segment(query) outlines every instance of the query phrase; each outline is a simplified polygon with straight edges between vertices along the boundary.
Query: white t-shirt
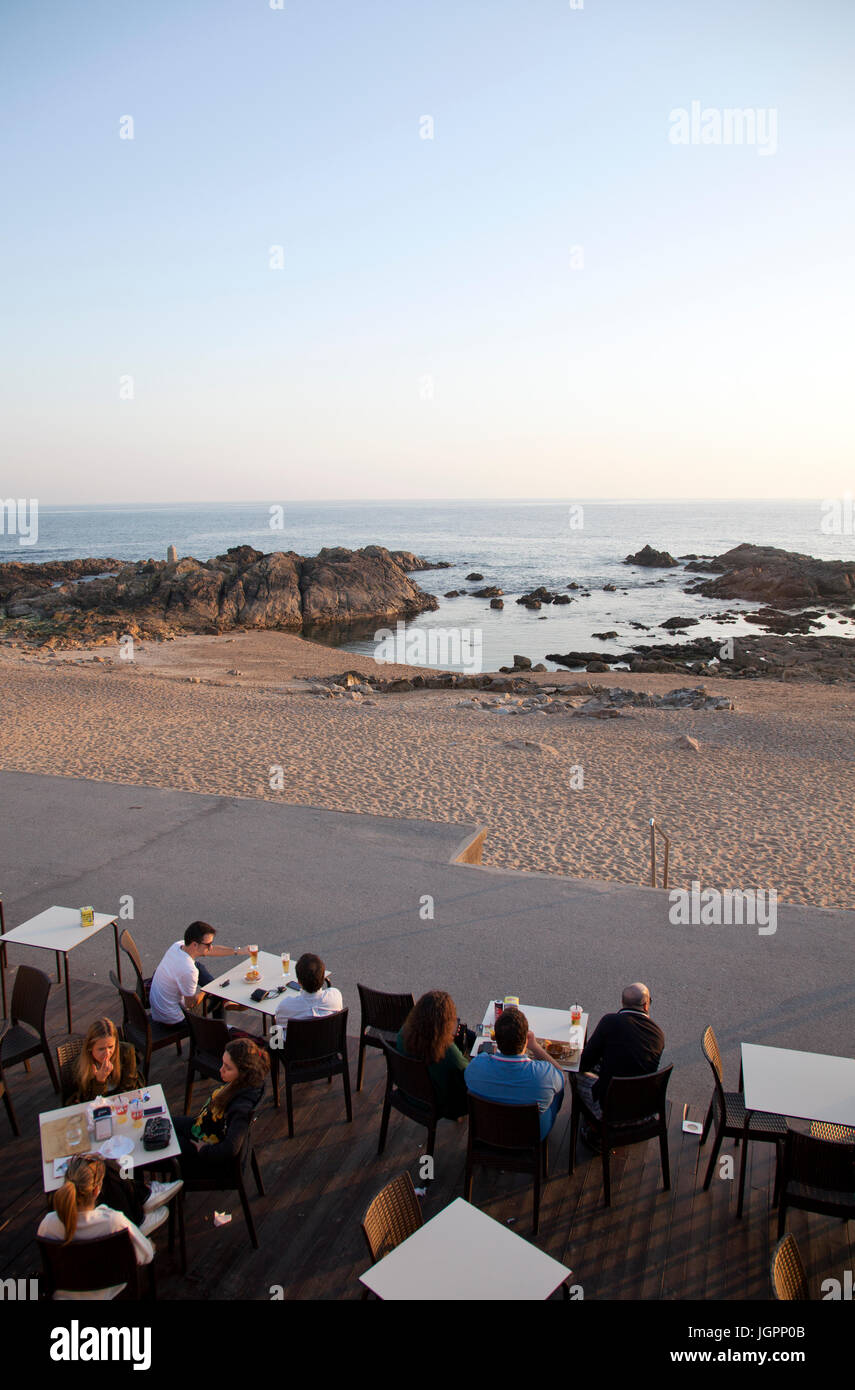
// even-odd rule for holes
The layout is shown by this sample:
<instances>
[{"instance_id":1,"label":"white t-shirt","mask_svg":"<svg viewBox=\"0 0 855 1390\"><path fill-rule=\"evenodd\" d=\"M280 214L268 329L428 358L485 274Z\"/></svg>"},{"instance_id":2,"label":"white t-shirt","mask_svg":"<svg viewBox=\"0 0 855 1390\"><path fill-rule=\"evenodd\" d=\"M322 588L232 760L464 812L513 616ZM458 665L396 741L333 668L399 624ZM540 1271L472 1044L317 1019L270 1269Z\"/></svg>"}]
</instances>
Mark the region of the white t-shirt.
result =
<instances>
[{"instance_id":1,"label":"white t-shirt","mask_svg":"<svg viewBox=\"0 0 855 1390\"><path fill-rule=\"evenodd\" d=\"M343 1009L343 998L341 993L336 987L322 987L316 993L309 993L302 989L298 993L288 990L282 997L276 1011L276 1023L285 1026L290 1019L306 1019L314 1017L322 1017L339 1012Z\"/></svg>"},{"instance_id":2,"label":"white t-shirt","mask_svg":"<svg viewBox=\"0 0 855 1390\"><path fill-rule=\"evenodd\" d=\"M165 1024L181 1024L184 1020L182 1005L184 997L194 997L198 990L199 973L196 964L183 948L183 941L177 941L167 950L156 970L150 989L150 1000L152 1019Z\"/></svg>"},{"instance_id":3,"label":"white t-shirt","mask_svg":"<svg viewBox=\"0 0 855 1390\"><path fill-rule=\"evenodd\" d=\"M94 1239L124 1230L130 1233L138 1266L150 1263L155 1253L152 1242L123 1214L102 1204L90 1210L79 1210L76 1230L72 1242ZM80 1292L58 1289L54 1295L56 1301L104 1300L113 1298L125 1288L125 1284L99 1290ZM65 1228L58 1214L52 1211L42 1221L38 1228L37 1236L65 1241Z\"/></svg>"}]
</instances>

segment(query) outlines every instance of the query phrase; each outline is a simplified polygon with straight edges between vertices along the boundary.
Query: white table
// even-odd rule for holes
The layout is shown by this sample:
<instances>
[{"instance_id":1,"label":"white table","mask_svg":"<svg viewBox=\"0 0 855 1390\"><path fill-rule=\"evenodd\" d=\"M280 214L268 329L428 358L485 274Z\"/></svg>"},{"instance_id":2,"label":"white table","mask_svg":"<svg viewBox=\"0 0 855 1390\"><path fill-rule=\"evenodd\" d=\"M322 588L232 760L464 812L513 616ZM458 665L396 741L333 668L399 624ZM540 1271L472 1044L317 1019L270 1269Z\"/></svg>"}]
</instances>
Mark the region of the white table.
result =
<instances>
[{"instance_id":1,"label":"white table","mask_svg":"<svg viewBox=\"0 0 855 1390\"><path fill-rule=\"evenodd\" d=\"M152 1151L144 1150L142 1143L145 1122L138 1128L134 1128L129 1114L124 1124L117 1124L114 1116L113 1135L133 1140L134 1148L128 1156L133 1167L155 1164L167 1159L176 1158L181 1154L173 1125L169 1146ZM85 1116L91 1102L53 1110L39 1115L40 1131L44 1124L63 1116L69 1119L76 1115L83 1115L83 1138L80 1146L71 1152L86 1154L100 1150L100 1143L86 1133ZM146 1109L161 1105L163 1117L171 1120L162 1087L157 1084L124 1094L125 1099L130 1095L147 1095L151 1098L143 1103ZM46 1162L42 1151L43 1181L44 1191L48 1193L58 1190L64 1179L54 1177L53 1161ZM106 1099L115 1102L115 1096Z\"/></svg>"},{"instance_id":2,"label":"white table","mask_svg":"<svg viewBox=\"0 0 855 1390\"><path fill-rule=\"evenodd\" d=\"M382 1300L443 1301L544 1301L572 1275L572 1271L462 1198L457 1198L360 1278L361 1282Z\"/></svg>"},{"instance_id":3,"label":"white table","mask_svg":"<svg viewBox=\"0 0 855 1390\"><path fill-rule=\"evenodd\" d=\"M93 926L81 927L80 909L54 906L0 936L0 986L2 990L3 1013L6 1017L6 988L5 984L6 946L9 942L54 951L57 958L57 979L61 982L60 956L65 960L65 980L68 1032L72 1033L72 1017L70 993L68 956L71 950L89 940L106 926L113 926L117 975L121 982L121 967L117 916L95 912Z\"/></svg>"},{"instance_id":4,"label":"white table","mask_svg":"<svg viewBox=\"0 0 855 1390\"><path fill-rule=\"evenodd\" d=\"M248 956L244 959L234 961L231 968L208 984L202 986L202 990L214 998L240 1004L262 1015L266 1032L270 1019L274 1017L281 998L281 994L266 1000L256 1001L251 999L252 993L259 989L272 989L296 981L295 960L291 960L288 975L283 974L281 956L259 950L257 958L257 968L260 973L260 979L249 981L244 978L251 968L251 962Z\"/></svg>"},{"instance_id":5,"label":"white table","mask_svg":"<svg viewBox=\"0 0 855 1390\"><path fill-rule=\"evenodd\" d=\"M583 1048L586 1041L589 1015L583 1012L580 1024L573 1027L570 1020L570 1011L553 1009L520 1003L519 1008L526 1017L530 1027L538 1041L547 1040L566 1043L572 1042L578 1051L573 1061L554 1062L563 1071L578 1072ZM492 1000L488 1006L482 1022L485 1027L493 1027L495 1020L494 1005ZM475 1056L488 1039L482 1036L477 1039L470 1055Z\"/></svg>"}]
</instances>

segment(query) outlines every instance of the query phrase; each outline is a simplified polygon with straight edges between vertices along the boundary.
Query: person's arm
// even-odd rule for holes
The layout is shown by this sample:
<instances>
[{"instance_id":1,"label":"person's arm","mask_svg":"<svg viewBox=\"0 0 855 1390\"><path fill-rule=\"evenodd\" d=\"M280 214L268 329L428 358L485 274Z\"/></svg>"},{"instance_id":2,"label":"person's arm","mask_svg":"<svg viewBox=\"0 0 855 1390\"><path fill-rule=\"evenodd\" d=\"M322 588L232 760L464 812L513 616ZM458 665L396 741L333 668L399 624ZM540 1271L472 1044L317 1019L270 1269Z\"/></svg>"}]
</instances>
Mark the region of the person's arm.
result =
<instances>
[{"instance_id":1,"label":"person's arm","mask_svg":"<svg viewBox=\"0 0 855 1390\"><path fill-rule=\"evenodd\" d=\"M145 1085L145 1081L140 1072L136 1052L132 1044L122 1042L120 1046L121 1064L120 1091L125 1092L136 1090Z\"/></svg>"},{"instance_id":2,"label":"person's arm","mask_svg":"<svg viewBox=\"0 0 855 1390\"><path fill-rule=\"evenodd\" d=\"M207 955L221 957L226 956L233 957L248 954L249 947L218 945L212 945L207 953Z\"/></svg>"},{"instance_id":3,"label":"person's arm","mask_svg":"<svg viewBox=\"0 0 855 1390\"><path fill-rule=\"evenodd\" d=\"M603 1019L598 1024L593 1034L584 1047L580 1061L579 1070L580 1074L593 1071L595 1067L602 1059L604 1047Z\"/></svg>"},{"instance_id":4,"label":"person's arm","mask_svg":"<svg viewBox=\"0 0 855 1390\"><path fill-rule=\"evenodd\" d=\"M110 1229L112 1233L123 1229L128 1231L133 1244L136 1260L138 1265L150 1264L154 1257L155 1251L153 1244L124 1214L111 1209L110 1220Z\"/></svg>"},{"instance_id":5,"label":"person's arm","mask_svg":"<svg viewBox=\"0 0 855 1390\"><path fill-rule=\"evenodd\" d=\"M538 1043L532 1030L529 1030L527 1037L527 1051L534 1059L547 1062L558 1072L563 1086L564 1082L564 1073L545 1049Z\"/></svg>"},{"instance_id":6,"label":"person's arm","mask_svg":"<svg viewBox=\"0 0 855 1390\"><path fill-rule=\"evenodd\" d=\"M219 1165L225 1163L233 1157L239 1149L247 1129L254 1105L254 1093L240 1092L226 1112L226 1129L224 1137L219 1143L197 1145L198 1158L205 1165Z\"/></svg>"}]
</instances>

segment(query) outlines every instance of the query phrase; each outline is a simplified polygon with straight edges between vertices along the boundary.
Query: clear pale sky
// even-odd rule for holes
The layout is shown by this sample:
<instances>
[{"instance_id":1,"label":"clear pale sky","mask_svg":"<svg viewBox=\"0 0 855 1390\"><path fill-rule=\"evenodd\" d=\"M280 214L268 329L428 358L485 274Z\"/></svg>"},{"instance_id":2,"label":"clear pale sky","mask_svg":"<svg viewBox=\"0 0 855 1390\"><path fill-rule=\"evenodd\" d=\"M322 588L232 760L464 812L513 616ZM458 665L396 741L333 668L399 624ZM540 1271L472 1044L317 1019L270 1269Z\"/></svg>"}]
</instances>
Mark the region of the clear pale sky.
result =
<instances>
[{"instance_id":1,"label":"clear pale sky","mask_svg":"<svg viewBox=\"0 0 855 1390\"><path fill-rule=\"evenodd\" d=\"M0 27L3 313L0 353L0 493L54 502L453 497L829 497L854 488L852 336L855 247L855 6L851 0L663 0L583 0L383 0L184 0L2 0ZM693 105L776 111L776 148L670 143L670 113ZM269 269L270 246L282 246L284 269ZM134 140L118 138L123 116L133 116ZM123 376L133 377L134 400L119 399ZM434 139L420 139L421 117L434 119Z\"/></svg>"}]
</instances>

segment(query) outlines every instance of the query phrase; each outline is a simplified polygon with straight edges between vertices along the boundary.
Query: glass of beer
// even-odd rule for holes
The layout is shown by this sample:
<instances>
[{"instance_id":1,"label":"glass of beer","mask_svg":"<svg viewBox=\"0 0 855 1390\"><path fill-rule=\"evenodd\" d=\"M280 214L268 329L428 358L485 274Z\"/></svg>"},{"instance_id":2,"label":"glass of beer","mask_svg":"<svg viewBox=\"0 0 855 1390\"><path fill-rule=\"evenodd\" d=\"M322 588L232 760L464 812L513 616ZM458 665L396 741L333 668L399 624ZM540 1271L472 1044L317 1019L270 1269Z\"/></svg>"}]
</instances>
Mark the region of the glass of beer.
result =
<instances>
[{"instance_id":1,"label":"glass of beer","mask_svg":"<svg viewBox=\"0 0 855 1390\"><path fill-rule=\"evenodd\" d=\"M249 952L252 969L257 969L258 945L249 945Z\"/></svg>"},{"instance_id":2,"label":"glass of beer","mask_svg":"<svg viewBox=\"0 0 855 1390\"><path fill-rule=\"evenodd\" d=\"M128 1112L128 1101L122 1096L117 1096L114 1101L113 1108L117 1123L122 1124L126 1123Z\"/></svg>"},{"instance_id":3,"label":"glass of beer","mask_svg":"<svg viewBox=\"0 0 855 1390\"><path fill-rule=\"evenodd\" d=\"M290 952L284 950L281 954L281 958L283 975L287 976L290 972Z\"/></svg>"}]
</instances>

